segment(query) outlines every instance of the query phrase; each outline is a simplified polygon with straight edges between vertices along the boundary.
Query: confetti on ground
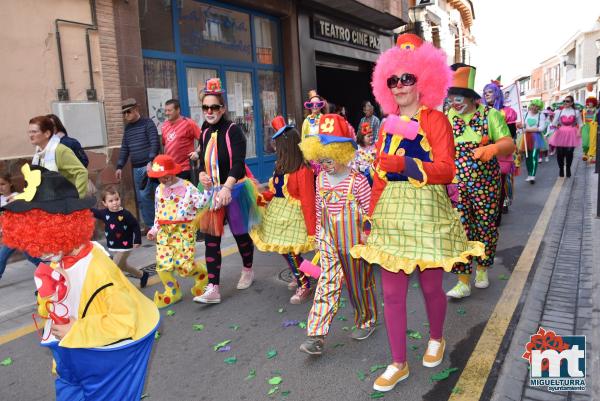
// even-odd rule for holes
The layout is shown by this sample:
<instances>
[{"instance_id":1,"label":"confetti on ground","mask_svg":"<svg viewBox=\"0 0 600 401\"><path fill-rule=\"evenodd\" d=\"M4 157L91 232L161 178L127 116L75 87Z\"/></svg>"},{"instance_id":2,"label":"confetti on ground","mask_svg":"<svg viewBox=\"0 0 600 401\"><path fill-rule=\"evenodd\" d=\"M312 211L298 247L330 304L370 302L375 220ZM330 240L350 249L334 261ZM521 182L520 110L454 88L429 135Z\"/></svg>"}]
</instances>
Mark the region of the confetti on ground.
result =
<instances>
[{"instance_id":1,"label":"confetti on ground","mask_svg":"<svg viewBox=\"0 0 600 401\"><path fill-rule=\"evenodd\" d=\"M195 331L203 331L204 329L204 324L195 324L192 326Z\"/></svg>"},{"instance_id":2,"label":"confetti on ground","mask_svg":"<svg viewBox=\"0 0 600 401\"><path fill-rule=\"evenodd\" d=\"M231 350L231 346L227 345L225 346L224 346L218 349L217 352L227 352Z\"/></svg>"},{"instance_id":3,"label":"confetti on ground","mask_svg":"<svg viewBox=\"0 0 600 401\"><path fill-rule=\"evenodd\" d=\"M337 348L342 347L346 344L342 343L336 343L334 346L334 348Z\"/></svg>"},{"instance_id":4,"label":"confetti on ground","mask_svg":"<svg viewBox=\"0 0 600 401\"><path fill-rule=\"evenodd\" d=\"M213 347L214 351L220 351L218 350L228 345L233 340L226 340L224 341L219 343L214 346Z\"/></svg>"},{"instance_id":5,"label":"confetti on ground","mask_svg":"<svg viewBox=\"0 0 600 401\"><path fill-rule=\"evenodd\" d=\"M256 371L255 369L251 369L248 375L244 380L246 381L254 379L256 376Z\"/></svg>"},{"instance_id":6,"label":"confetti on ground","mask_svg":"<svg viewBox=\"0 0 600 401\"><path fill-rule=\"evenodd\" d=\"M343 329L341 330L345 331L349 331L351 329L347 326L345 326L341 328Z\"/></svg>"},{"instance_id":7,"label":"confetti on ground","mask_svg":"<svg viewBox=\"0 0 600 401\"><path fill-rule=\"evenodd\" d=\"M279 389L279 387L277 386L272 387L268 392L267 395L272 395L278 391Z\"/></svg>"},{"instance_id":8,"label":"confetti on ground","mask_svg":"<svg viewBox=\"0 0 600 401\"><path fill-rule=\"evenodd\" d=\"M306 329L307 325L307 322L305 321L301 321L300 323L299 321L298 327L302 329Z\"/></svg>"},{"instance_id":9,"label":"confetti on ground","mask_svg":"<svg viewBox=\"0 0 600 401\"><path fill-rule=\"evenodd\" d=\"M466 314L466 310L464 308L460 307L456 310L456 312L457 314L463 316Z\"/></svg>"},{"instance_id":10,"label":"confetti on ground","mask_svg":"<svg viewBox=\"0 0 600 401\"><path fill-rule=\"evenodd\" d=\"M375 390L370 394L370 398L373 399L377 399L382 398L386 395L384 394L386 393Z\"/></svg>"},{"instance_id":11,"label":"confetti on ground","mask_svg":"<svg viewBox=\"0 0 600 401\"><path fill-rule=\"evenodd\" d=\"M498 279L503 280L509 280L509 276L505 274L500 274L498 277Z\"/></svg>"},{"instance_id":12,"label":"confetti on ground","mask_svg":"<svg viewBox=\"0 0 600 401\"><path fill-rule=\"evenodd\" d=\"M279 313L284 313L285 311L285 309L284 308L280 308L276 311Z\"/></svg>"},{"instance_id":13,"label":"confetti on ground","mask_svg":"<svg viewBox=\"0 0 600 401\"><path fill-rule=\"evenodd\" d=\"M171 310L168 310L166 313L167 316L174 316L176 314L175 311Z\"/></svg>"},{"instance_id":14,"label":"confetti on ground","mask_svg":"<svg viewBox=\"0 0 600 401\"><path fill-rule=\"evenodd\" d=\"M414 351L418 350L419 348L419 346L415 345L410 345L410 348Z\"/></svg>"},{"instance_id":15,"label":"confetti on ground","mask_svg":"<svg viewBox=\"0 0 600 401\"><path fill-rule=\"evenodd\" d=\"M0 360L0 365L3 366L8 366L12 365L13 361L11 357L8 357L1 361Z\"/></svg>"},{"instance_id":16,"label":"confetti on ground","mask_svg":"<svg viewBox=\"0 0 600 401\"><path fill-rule=\"evenodd\" d=\"M344 316L338 316L338 317L337 319L341 321L347 321L347 318Z\"/></svg>"},{"instance_id":17,"label":"confetti on ground","mask_svg":"<svg viewBox=\"0 0 600 401\"><path fill-rule=\"evenodd\" d=\"M358 373L357 371L357 375L359 379L359 380L364 381L366 379L366 375L363 371L359 371Z\"/></svg>"},{"instance_id":18,"label":"confetti on ground","mask_svg":"<svg viewBox=\"0 0 600 401\"><path fill-rule=\"evenodd\" d=\"M291 391L287 390L286 391L282 391L281 393L282 397L287 397L289 395Z\"/></svg>"},{"instance_id":19,"label":"confetti on ground","mask_svg":"<svg viewBox=\"0 0 600 401\"><path fill-rule=\"evenodd\" d=\"M451 391L452 394L462 394L463 392L462 388L458 387L454 387Z\"/></svg>"},{"instance_id":20,"label":"confetti on ground","mask_svg":"<svg viewBox=\"0 0 600 401\"><path fill-rule=\"evenodd\" d=\"M280 376L274 376L268 380L268 383L273 386L279 385L283 380L282 379Z\"/></svg>"},{"instance_id":21,"label":"confetti on ground","mask_svg":"<svg viewBox=\"0 0 600 401\"><path fill-rule=\"evenodd\" d=\"M235 331L236 331L241 327L238 325L232 325L230 326L229 327L229 328Z\"/></svg>"},{"instance_id":22,"label":"confetti on ground","mask_svg":"<svg viewBox=\"0 0 600 401\"><path fill-rule=\"evenodd\" d=\"M155 334L155 339L157 340L161 337L161 333L158 331L156 331Z\"/></svg>"},{"instance_id":23,"label":"confetti on ground","mask_svg":"<svg viewBox=\"0 0 600 401\"><path fill-rule=\"evenodd\" d=\"M374 373L376 371L380 369L384 369L387 368L387 365L381 364L375 364L377 365L372 365L369 370L371 372L369 373Z\"/></svg>"},{"instance_id":24,"label":"confetti on ground","mask_svg":"<svg viewBox=\"0 0 600 401\"><path fill-rule=\"evenodd\" d=\"M237 358L235 357L227 357L229 358L225 358L224 361L227 364L232 365L236 363L237 362Z\"/></svg>"},{"instance_id":25,"label":"confetti on ground","mask_svg":"<svg viewBox=\"0 0 600 401\"><path fill-rule=\"evenodd\" d=\"M413 314L417 311L416 310L413 310L409 311L409 314Z\"/></svg>"},{"instance_id":26,"label":"confetti on ground","mask_svg":"<svg viewBox=\"0 0 600 401\"><path fill-rule=\"evenodd\" d=\"M298 320L284 320L282 324L283 328L284 327L298 326L300 323L300 321Z\"/></svg>"},{"instance_id":27,"label":"confetti on ground","mask_svg":"<svg viewBox=\"0 0 600 401\"><path fill-rule=\"evenodd\" d=\"M430 327L430 324L428 322L424 322L423 325L425 327Z\"/></svg>"},{"instance_id":28,"label":"confetti on ground","mask_svg":"<svg viewBox=\"0 0 600 401\"><path fill-rule=\"evenodd\" d=\"M419 331L415 330L407 330L407 336L412 339L422 339L423 337L421 333Z\"/></svg>"},{"instance_id":29,"label":"confetti on ground","mask_svg":"<svg viewBox=\"0 0 600 401\"><path fill-rule=\"evenodd\" d=\"M411 284L412 289L413 288L418 288L420 287L419 283L415 283L417 282Z\"/></svg>"},{"instance_id":30,"label":"confetti on ground","mask_svg":"<svg viewBox=\"0 0 600 401\"><path fill-rule=\"evenodd\" d=\"M149 396L146 392L144 395L143 393L140 399L141 400L146 399L144 398L149 398Z\"/></svg>"},{"instance_id":31,"label":"confetti on ground","mask_svg":"<svg viewBox=\"0 0 600 401\"><path fill-rule=\"evenodd\" d=\"M431 375L430 380L431 382L444 380L448 378L449 377L451 373L458 371L458 368L447 368L435 374Z\"/></svg>"},{"instance_id":32,"label":"confetti on ground","mask_svg":"<svg viewBox=\"0 0 600 401\"><path fill-rule=\"evenodd\" d=\"M267 351L266 355L267 359L271 359L277 356L278 353L277 352L275 349L271 349Z\"/></svg>"}]
</instances>

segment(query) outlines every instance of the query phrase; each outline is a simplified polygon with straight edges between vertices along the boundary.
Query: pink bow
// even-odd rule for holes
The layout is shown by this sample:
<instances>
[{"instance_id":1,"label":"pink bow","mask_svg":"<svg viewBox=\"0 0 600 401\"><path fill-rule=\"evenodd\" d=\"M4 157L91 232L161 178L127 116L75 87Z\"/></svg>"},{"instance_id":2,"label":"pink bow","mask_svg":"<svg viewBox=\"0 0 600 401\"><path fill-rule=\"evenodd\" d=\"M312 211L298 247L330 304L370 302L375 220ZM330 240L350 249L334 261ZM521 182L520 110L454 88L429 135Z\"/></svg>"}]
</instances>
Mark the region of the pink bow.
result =
<instances>
[{"instance_id":1,"label":"pink bow","mask_svg":"<svg viewBox=\"0 0 600 401\"><path fill-rule=\"evenodd\" d=\"M170 197L171 195L183 197L186 193L186 189L185 186L179 186L170 187L166 187L163 192L165 197Z\"/></svg>"}]
</instances>

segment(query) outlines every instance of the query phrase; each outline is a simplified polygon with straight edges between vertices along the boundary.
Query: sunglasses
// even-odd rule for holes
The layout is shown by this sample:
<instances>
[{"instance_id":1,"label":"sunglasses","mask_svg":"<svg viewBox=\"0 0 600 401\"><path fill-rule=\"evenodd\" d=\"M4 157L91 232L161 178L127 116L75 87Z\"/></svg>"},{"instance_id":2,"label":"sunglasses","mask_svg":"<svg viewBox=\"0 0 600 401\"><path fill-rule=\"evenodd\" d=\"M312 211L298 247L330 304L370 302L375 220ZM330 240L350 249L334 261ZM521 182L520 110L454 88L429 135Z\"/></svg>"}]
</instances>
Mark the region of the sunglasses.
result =
<instances>
[{"instance_id":1,"label":"sunglasses","mask_svg":"<svg viewBox=\"0 0 600 401\"><path fill-rule=\"evenodd\" d=\"M325 103L324 101L312 102L307 101L304 104L305 109L322 108L324 107Z\"/></svg>"},{"instance_id":2,"label":"sunglasses","mask_svg":"<svg viewBox=\"0 0 600 401\"><path fill-rule=\"evenodd\" d=\"M220 110L223 106L223 105L218 104L215 104L211 105L202 105L202 109L205 113L206 112L210 109L211 111L216 112Z\"/></svg>"},{"instance_id":3,"label":"sunglasses","mask_svg":"<svg viewBox=\"0 0 600 401\"><path fill-rule=\"evenodd\" d=\"M123 115L127 115L133 113L133 109L128 109L130 110L126 110L122 112Z\"/></svg>"},{"instance_id":4,"label":"sunglasses","mask_svg":"<svg viewBox=\"0 0 600 401\"><path fill-rule=\"evenodd\" d=\"M569 103L569 104L574 102L571 100L564 100L564 103Z\"/></svg>"},{"instance_id":5,"label":"sunglasses","mask_svg":"<svg viewBox=\"0 0 600 401\"><path fill-rule=\"evenodd\" d=\"M399 82L403 86L411 86L415 85L417 81L417 77L413 74L408 73L404 73L399 77L395 75L393 75L387 79L387 87L391 89L397 87Z\"/></svg>"}]
</instances>

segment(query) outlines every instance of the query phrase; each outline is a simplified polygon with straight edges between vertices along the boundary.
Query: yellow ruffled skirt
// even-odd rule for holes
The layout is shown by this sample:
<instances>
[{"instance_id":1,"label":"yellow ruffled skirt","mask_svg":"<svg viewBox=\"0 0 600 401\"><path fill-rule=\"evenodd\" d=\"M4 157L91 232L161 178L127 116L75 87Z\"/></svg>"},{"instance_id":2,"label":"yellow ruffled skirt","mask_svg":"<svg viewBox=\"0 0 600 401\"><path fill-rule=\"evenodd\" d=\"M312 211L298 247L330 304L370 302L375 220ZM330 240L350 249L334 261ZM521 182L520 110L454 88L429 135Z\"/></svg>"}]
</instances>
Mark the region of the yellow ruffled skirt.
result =
<instances>
[{"instance_id":1,"label":"yellow ruffled skirt","mask_svg":"<svg viewBox=\"0 0 600 401\"><path fill-rule=\"evenodd\" d=\"M447 272L451 271L453 265L458 262L468 263L468 256L483 256L485 252L484 244L477 241L468 241L457 211L453 209L444 185L428 185L417 187L406 181L390 181L386 186L371 217L371 231L366 245L355 245L350 252L354 258L362 258L372 264L378 264L383 268L391 272L403 271L410 275L418 266L421 271L430 268L442 268Z\"/></svg>"}]
</instances>

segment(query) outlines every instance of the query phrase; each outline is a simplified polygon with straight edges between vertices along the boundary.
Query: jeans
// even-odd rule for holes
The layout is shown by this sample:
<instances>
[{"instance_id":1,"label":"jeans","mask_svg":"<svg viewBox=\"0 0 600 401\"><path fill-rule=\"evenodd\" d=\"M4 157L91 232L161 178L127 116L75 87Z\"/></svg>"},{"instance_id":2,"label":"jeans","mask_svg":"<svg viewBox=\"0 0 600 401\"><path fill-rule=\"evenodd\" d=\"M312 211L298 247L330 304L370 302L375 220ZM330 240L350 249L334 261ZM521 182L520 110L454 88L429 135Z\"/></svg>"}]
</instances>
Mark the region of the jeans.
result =
<instances>
[{"instance_id":1,"label":"jeans","mask_svg":"<svg viewBox=\"0 0 600 401\"><path fill-rule=\"evenodd\" d=\"M142 182L146 176L146 166L133 169L133 176L137 199L141 217L147 227L152 227L154 223L155 212L154 205L154 196L157 185L157 183L153 180L148 179L146 186L143 190L139 190Z\"/></svg>"},{"instance_id":2,"label":"jeans","mask_svg":"<svg viewBox=\"0 0 600 401\"><path fill-rule=\"evenodd\" d=\"M10 257L16 250L3 245L0 248L0 278L1 278L6 268L7 262ZM24 252L23 251L23 255L32 263L36 266L41 262L41 260L33 257Z\"/></svg>"}]
</instances>

